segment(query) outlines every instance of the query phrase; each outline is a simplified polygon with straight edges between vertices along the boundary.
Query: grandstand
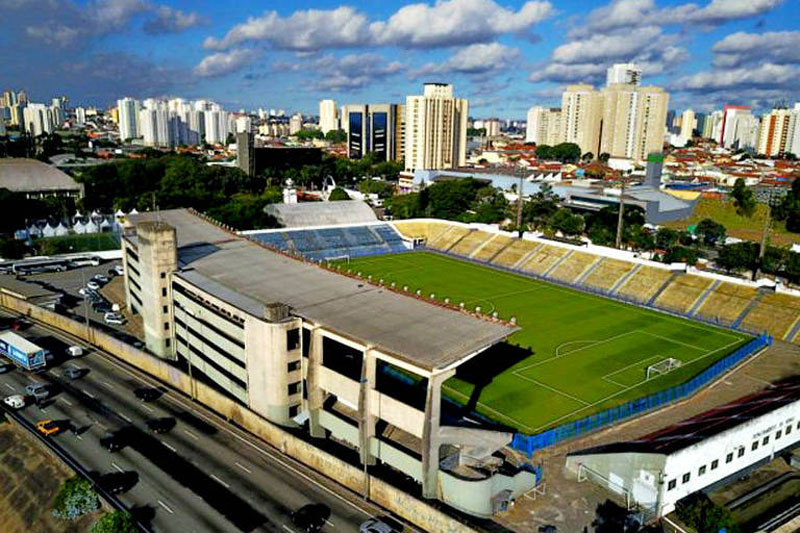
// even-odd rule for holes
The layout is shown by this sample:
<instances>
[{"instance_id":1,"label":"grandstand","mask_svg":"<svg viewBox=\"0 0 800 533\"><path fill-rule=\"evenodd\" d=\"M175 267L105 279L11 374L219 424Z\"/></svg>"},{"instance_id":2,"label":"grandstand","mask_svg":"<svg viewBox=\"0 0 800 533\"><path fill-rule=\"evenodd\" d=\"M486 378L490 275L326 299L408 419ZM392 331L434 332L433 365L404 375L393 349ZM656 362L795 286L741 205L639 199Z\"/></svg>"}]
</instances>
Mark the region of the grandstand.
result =
<instances>
[{"instance_id":1,"label":"grandstand","mask_svg":"<svg viewBox=\"0 0 800 533\"><path fill-rule=\"evenodd\" d=\"M712 279L697 276L687 275L682 275L673 279L659 295L653 304L661 308L681 313L688 313L696 301L700 299L712 285L713 281Z\"/></svg>"},{"instance_id":2,"label":"grandstand","mask_svg":"<svg viewBox=\"0 0 800 533\"><path fill-rule=\"evenodd\" d=\"M519 266L523 271L543 276L568 254L571 253L571 250L546 244L533 253L530 257Z\"/></svg>"},{"instance_id":3,"label":"grandstand","mask_svg":"<svg viewBox=\"0 0 800 533\"><path fill-rule=\"evenodd\" d=\"M792 338L788 338L800 319L800 299L786 294L764 294L746 315L742 323L743 328L752 331L767 331L776 338L791 341L796 340L796 333Z\"/></svg>"},{"instance_id":4,"label":"grandstand","mask_svg":"<svg viewBox=\"0 0 800 533\"><path fill-rule=\"evenodd\" d=\"M631 271L634 266L632 263L612 258L606 258L583 280L586 286L608 292L627 274Z\"/></svg>"},{"instance_id":5,"label":"grandstand","mask_svg":"<svg viewBox=\"0 0 800 533\"><path fill-rule=\"evenodd\" d=\"M491 235L482 231L476 230L467 234L457 241L450 247L444 250L459 255L469 257L479 246L487 241L491 236Z\"/></svg>"},{"instance_id":6,"label":"grandstand","mask_svg":"<svg viewBox=\"0 0 800 533\"><path fill-rule=\"evenodd\" d=\"M513 242L516 242L512 238L498 234L491 237L475 250L470 257L477 260L484 261L491 261L496 255Z\"/></svg>"},{"instance_id":7,"label":"grandstand","mask_svg":"<svg viewBox=\"0 0 800 533\"><path fill-rule=\"evenodd\" d=\"M600 256L575 251L570 255L568 259L560 263L550 272L549 277L558 280L568 283L574 283L590 268L601 259Z\"/></svg>"},{"instance_id":8,"label":"grandstand","mask_svg":"<svg viewBox=\"0 0 800 533\"><path fill-rule=\"evenodd\" d=\"M539 246L539 244L530 241L522 240L514 240L512 244L499 253L491 262L495 264L504 267L513 268L529 254Z\"/></svg>"},{"instance_id":9,"label":"grandstand","mask_svg":"<svg viewBox=\"0 0 800 533\"><path fill-rule=\"evenodd\" d=\"M466 227L452 225L435 234L428 238L426 245L431 248L443 251L446 251L472 231Z\"/></svg>"},{"instance_id":10,"label":"grandstand","mask_svg":"<svg viewBox=\"0 0 800 533\"><path fill-rule=\"evenodd\" d=\"M663 285L668 281L672 274L670 270L648 266L642 266L635 274L619 287L617 294L626 298L643 303L647 303L652 297L656 295Z\"/></svg>"},{"instance_id":11,"label":"grandstand","mask_svg":"<svg viewBox=\"0 0 800 533\"><path fill-rule=\"evenodd\" d=\"M757 291L755 288L727 282L722 282L716 289L712 291L697 311L696 316L704 318L708 320L728 325L733 324L739 318L756 296Z\"/></svg>"}]
</instances>

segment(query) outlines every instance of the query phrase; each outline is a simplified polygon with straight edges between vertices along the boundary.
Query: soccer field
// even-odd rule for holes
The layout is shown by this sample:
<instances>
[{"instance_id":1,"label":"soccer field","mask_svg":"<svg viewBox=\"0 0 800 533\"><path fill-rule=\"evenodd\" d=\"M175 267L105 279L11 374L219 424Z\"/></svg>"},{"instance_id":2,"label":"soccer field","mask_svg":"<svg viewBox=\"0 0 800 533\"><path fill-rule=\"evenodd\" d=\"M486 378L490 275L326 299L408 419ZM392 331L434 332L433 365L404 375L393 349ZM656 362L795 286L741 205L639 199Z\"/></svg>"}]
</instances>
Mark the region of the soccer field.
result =
<instances>
[{"instance_id":1,"label":"soccer field","mask_svg":"<svg viewBox=\"0 0 800 533\"><path fill-rule=\"evenodd\" d=\"M527 433L535 433L686 381L749 340L746 335L630 305L518 275L431 253L418 252L354 259L338 266L402 287L408 285L410 293L420 289L425 296L435 293L437 299L449 298L452 304L463 302L470 310L479 305L486 314L496 311L503 320L515 317L521 330L510 337L507 345L501 345L465 364L444 386L445 395L464 404L474 405L479 413ZM679 368L647 378L647 367L669 358L681 361Z\"/></svg>"}]
</instances>

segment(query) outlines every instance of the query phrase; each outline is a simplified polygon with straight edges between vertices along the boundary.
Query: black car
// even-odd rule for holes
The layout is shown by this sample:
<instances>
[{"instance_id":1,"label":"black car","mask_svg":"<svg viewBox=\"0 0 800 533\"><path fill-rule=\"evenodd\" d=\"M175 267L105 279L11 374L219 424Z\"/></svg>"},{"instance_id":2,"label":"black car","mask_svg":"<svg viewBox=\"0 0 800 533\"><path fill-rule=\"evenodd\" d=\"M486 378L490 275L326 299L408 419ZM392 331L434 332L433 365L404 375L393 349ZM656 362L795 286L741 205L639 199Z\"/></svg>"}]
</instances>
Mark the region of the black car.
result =
<instances>
[{"instance_id":1,"label":"black car","mask_svg":"<svg viewBox=\"0 0 800 533\"><path fill-rule=\"evenodd\" d=\"M120 450L125 446L122 440L118 435L110 434L105 436L100 439L100 445L105 449L110 452L115 452Z\"/></svg>"},{"instance_id":2,"label":"black car","mask_svg":"<svg viewBox=\"0 0 800 533\"><path fill-rule=\"evenodd\" d=\"M135 397L141 401L148 402L156 400L160 397L161 393L158 389L151 387L141 387L134 390Z\"/></svg>"},{"instance_id":3,"label":"black car","mask_svg":"<svg viewBox=\"0 0 800 533\"><path fill-rule=\"evenodd\" d=\"M176 424L175 419L170 417L161 417L163 418L147 419L146 424L147 428L152 432L158 434L166 433L170 431Z\"/></svg>"},{"instance_id":4,"label":"black car","mask_svg":"<svg viewBox=\"0 0 800 533\"><path fill-rule=\"evenodd\" d=\"M322 529L331 514L330 508L323 504L307 504L291 514L292 523L302 531L306 533L317 533Z\"/></svg>"},{"instance_id":5,"label":"black car","mask_svg":"<svg viewBox=\"0 0 800 533\"><path fill-rule=\"evenodd\" d=\"M97 480L97 485L103 489L113 494L119 494L130 490L138 481L138 475L134 472L113 472L100 476Z\"/></svg>"},{"instance_id":6,"label":"black car","mask_svg":"<svg viewBox=\"0 0 800 533\"><path fill-rule=\"evenodd\" d=\"M92 302L92 309L97 312L102 313L112 312L112 306L108 302L102 301Z\"/></svg>"}]
</instances>

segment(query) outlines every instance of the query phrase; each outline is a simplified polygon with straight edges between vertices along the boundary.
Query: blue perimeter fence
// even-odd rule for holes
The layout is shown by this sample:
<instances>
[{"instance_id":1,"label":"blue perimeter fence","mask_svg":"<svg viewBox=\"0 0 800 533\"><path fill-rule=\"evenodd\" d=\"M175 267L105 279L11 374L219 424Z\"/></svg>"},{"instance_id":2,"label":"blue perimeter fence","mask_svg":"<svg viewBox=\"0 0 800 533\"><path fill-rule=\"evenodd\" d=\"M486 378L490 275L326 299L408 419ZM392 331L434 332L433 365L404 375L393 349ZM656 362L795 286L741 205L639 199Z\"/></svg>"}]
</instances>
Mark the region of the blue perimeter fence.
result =
<instances>
[{"instance_id":1,"label":"blue perimeter fence","mask_svg":"<svg viewBox=\"0 0 800 533\"><path fill-rule=\"evenodd\" d=\"M665 405L674 401L688 397L707 384L751 355L771 345L773 341L772 337L764 333L717 362L695 377L680 385L629 402L534 435L515 434L512 443L512 448L531 456L536 451L582 435L625 419Z\"/></svg>"}]
</instances>

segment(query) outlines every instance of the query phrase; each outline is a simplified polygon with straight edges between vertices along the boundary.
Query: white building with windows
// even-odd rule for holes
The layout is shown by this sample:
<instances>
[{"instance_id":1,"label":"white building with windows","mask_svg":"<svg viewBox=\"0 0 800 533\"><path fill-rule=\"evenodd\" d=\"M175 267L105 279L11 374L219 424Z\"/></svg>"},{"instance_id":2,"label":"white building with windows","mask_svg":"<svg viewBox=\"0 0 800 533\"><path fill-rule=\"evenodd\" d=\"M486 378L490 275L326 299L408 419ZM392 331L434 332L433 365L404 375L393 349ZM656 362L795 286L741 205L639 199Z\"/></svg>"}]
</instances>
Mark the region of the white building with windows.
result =
<instances>
[{"instance_id":1,"label":"white building with windows","mask_svg":"<svg viewBox=\"0 0 800 533\"><path fill-rule=\"evenodd\" d=\"M772 459L784 450L798 445L800 441L800 375L775 383L771 387L635 440L600 446L572 453L567 458L566 468L581 479L591 480L603 485L630 503L635 502L659 517L671 513L680 499L737 475L742 471Z\"/></svg>"},{"instance_id":2,"label":"white building with windows","mask_svg":"<svg viewBox=\"0 0 800 533\"><path fill-rule=\"evenodd\" d=\"M140 130L139 120L140 104L138 100L126 97L118 101L119 127L120 140L124 142L129 139L134 139L140 137Z\"/></svg>"}]
</instances>

